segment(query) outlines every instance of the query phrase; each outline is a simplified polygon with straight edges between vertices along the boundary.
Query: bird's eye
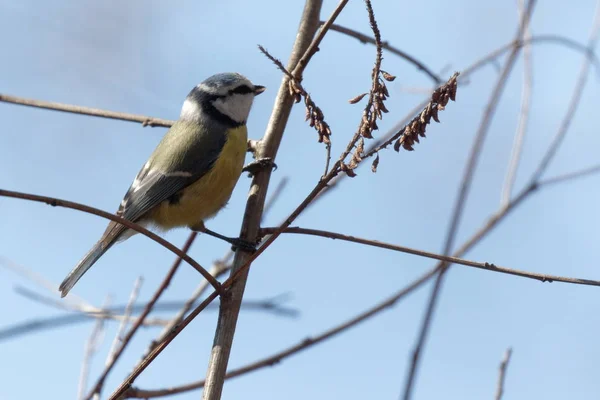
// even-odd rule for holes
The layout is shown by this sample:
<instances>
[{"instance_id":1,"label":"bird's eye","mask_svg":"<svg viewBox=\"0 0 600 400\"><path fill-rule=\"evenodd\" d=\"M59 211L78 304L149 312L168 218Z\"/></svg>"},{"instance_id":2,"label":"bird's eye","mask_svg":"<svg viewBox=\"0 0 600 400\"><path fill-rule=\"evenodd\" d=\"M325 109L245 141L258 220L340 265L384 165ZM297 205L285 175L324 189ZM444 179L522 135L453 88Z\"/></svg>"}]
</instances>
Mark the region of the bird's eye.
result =
<instances>
[{"instance_id":1,"label":"bird's eye","mask_svg":"<svg viewBox=\"0 0 600 400\"><path fill-rule=\"evenodd\" d=\"M229 94L248 94L253 93L253 90L249 87L246 85L242 85L237 87L236 88L229 91Z\"/></svg>"}]
</instances>

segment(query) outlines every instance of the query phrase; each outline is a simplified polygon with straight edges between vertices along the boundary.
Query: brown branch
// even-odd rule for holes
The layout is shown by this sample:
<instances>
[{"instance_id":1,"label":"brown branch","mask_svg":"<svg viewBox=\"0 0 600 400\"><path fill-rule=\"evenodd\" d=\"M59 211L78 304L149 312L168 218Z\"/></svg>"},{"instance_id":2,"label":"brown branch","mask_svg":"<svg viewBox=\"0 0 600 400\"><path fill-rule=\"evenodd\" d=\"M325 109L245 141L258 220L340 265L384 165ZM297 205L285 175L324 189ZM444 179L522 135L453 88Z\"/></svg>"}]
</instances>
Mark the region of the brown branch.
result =
<instances>
[{"instance_id":1,"label":"brown branch","mask_svg":"<svg viewBox=\"0 0 600 400\"><path fill-rule=\"evenodd\" d=\"M389 44L389 41L382 41L381 45L383 49L387 50L391 53L400 57L417 67L417 69L423 72L432 79L435 85L439 85L443 82L441 78L423 63L419 61L405 52ZM352 29L335 24L332 24L330 29L357 39L362 43L376 44L376 41L371 37Z\"/></svg>"},{"instance_id":2,"label":"brown branch","mask_svg":"<svg viewBox=\"0 0 600 400\"><path fill-rule=\"evenodd\" d=\"M498 378L497 389L496 393L495 400L501 400L504 392L505 377L507 368L512 354L512 349L508 348L505 353L504 357L499 367L499 373Z\"/></svg>"},{"instance_id":3,"label":"brown branch","mask_svg":"<svg viewBox=\"0 0 600 400\"><path fill-rule=\"evenodd\" d=\"M47 196L43 196L0 189L0 197L8 197L38 202L45 203L54 207L62 207L76 210L95 215L122 224L128 228L140 233L161 245L175 254L180 257L200 273L204 278L208 280L218 293L222 292L221 284L217 281L198 263L171 243L156 234L133 222L121 217L93 207L70 201Z\"/></svg>"},{"instance_id":4,"label":"brown branch","mask_svg":"<svg viewBox=\"0 0 600 400\"><path fill-rule=\"evenodd\" d=\"M159 287L156 291L151 299L147 304L140 316L123 339L122 343L110 361L105 367L94 387L87 396L86 400L90 400L95 395L101 393L105 381L108 375L124 351L127 346L131 341L134 335L144 322L144 321L149 314L160 297L169 285L173 277L181 264L183 257L180 257L176 259ZM181 254L186 255L194 240L194 236L190 235L181 250Z\"/></svg>"},{"instance_id":5,"label":"brown branch","mask_svg":"<svg viewBox=\"0 0 600 400\"><path fill-rule=\"evenodd\" d=\"M519 53L519 47L515 47L509 55L492 93L476 134L462 181L446 237L443 254L447 255L451 253L462 216L472 181L483 145L491 124L492 119L504 89L505 85ZM410 400L422 351L424 347L430 328L433 315L446 272L450 266L446 263L442 262L428 301L418 338L414 350L402 398L406 400ZM526 9L521 18L515 40L521 39L530 20L534 5L536 0L529 0Z\"/></svg>"},{"instance_id":6,"label":"brown branch","mask_svg":"<svg viewBox=\"0 0 600 400\"><path fill-rule=\"evenodd\" d=\"M426 251L392 244L374 240L347 235L335 232L297 227L288 227L282 232L284 233L309 235L340 240L381 248L405 253L438 260L448 263L453 263L494 272L502 273L531 279L543 282L561 282L581 285L600 286L600 281L578 278L564 277L520 270L494 265L496 264L485 262L477 262L451 256L447 256ZM278 227L268 227L266 228L261 228L261 233L267 235L273 232L277 231Z\"/></svg>"},{"instance_id":7,"label":"brown branch","mask_svg":"<svg viewBox=\"0 0 600 400\"><path fill-rule=\"evenodd\" d=\"M300 82L302 79L302 75L310 60L319 49L319 45L337 18L348 2L350 0L341 0L325 23L318 21L320 28L316 34L308 47L303 53L302 57L296 62L289 64L295 66L292 69L292 73ZM298 33L302 33L300 29Z\"/></svg>"},{"instance_id":8,"label":"brown branch","mask_svg":"<svg viewBox=\"0 0 600 400\"><path fill-rule=\"evenodd\" d=\"M407 286L360 314L315 336L306 338L294 345L281 351L250 364L230 371L226 375L227 379L239 376L266 367L275 365L287 358L346 331L351 328L363 322L396 304L398 301L414 291L436 274L435 268L427 272ZM166 396L180 393L201 388L205 386L205 381L203 380L186 385L167 389L151 390L144 390L136 388L131 388L125 393L125 397L134 398L146 398Z\"/></svg>"},{"instance_id":9,"label":"brown branch","mask_svg":"<svg viewBox=\"0 0 600 400\"><path fill-rule=\"evenodd\" d=\"M207 383L203 395L203 400L218 400L221 396L228 362L240 308L251 261L261 250L252 255L242 251L236 252L227 288L228 295L221 298L221 306L206 378ZM301 77L303 71L327 31L325 24L321 29L320 33L315 37L319 22L319 16L322 4L322 0L307 0L287 69L291 71L296 78ZM257 151L257 158L266 158L275 159L294 100L289 91L289 77L284 76L276 98L272 114L264 136ZM259 172L253 177L240 234L241 238L251 241L256 240L268 189L271 173L270 168ZM342 1L330 19L332 23L347 1Z\"/></svg>"},{"instance_id":10,"label":"brown branch","mask_svg":"<svg viewBox=\"0 0 600 400\"><path fill-rule=\"evenodd\" d=\"M0 102L3 102L32 107L84 115L124 121L141 123L144 127L148 126L153 127L171 127L175 121L162 119L140 115L111 111L100 109L75 105L31 99L2 94L0 94Z\"/></svg>"}]
</instances>

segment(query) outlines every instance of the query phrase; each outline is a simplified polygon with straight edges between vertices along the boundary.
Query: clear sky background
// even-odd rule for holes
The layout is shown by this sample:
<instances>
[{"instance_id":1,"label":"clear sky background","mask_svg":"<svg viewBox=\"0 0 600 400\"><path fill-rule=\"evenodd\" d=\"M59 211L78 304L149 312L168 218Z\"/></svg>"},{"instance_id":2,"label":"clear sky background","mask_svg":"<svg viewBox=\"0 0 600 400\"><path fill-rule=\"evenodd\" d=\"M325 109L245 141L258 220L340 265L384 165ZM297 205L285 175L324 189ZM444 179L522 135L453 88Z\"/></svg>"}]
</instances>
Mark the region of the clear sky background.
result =
<instances>
[{"instance_id":1,"label":"clear sky background","mask_svg":"<svg viewBox=\"0 0 600 400\"><path fill-rule=\"evenodd\" d=\"M263 134L282 75L255 47L261 43L275 56L287 61L303 6L303 1L107 1L97 2L0 0L0 93L175 119L190 88L216 72L237 71L269 89L256 100L248 125L252 139ZM535 281L455 265L448 274L416 386L414 399L493 399L499 363L507 346L515 349L507 374L505 399L594 399L600 390L599 288ZM377 175L365 168L301 216L296 225L332 230L440 252L471 142L498 73L498 65L488 65L460 87L456 103L450 103L414 153L383 151ZM277 351L355 315L408 284L432 265L431 260L319 238L282 236L252 267L245 298L261 299L289 292L294 297L286 304L302 311L296 320L247 310L240 317L229 367L237 367ZM133 178L166 130L135 124L0 104L0 188L60 197L114 212ZM226 382L223 399L396 399L401 391L430 285L369 321L278 365ZM600 279L598 252L600 177L594 176L550 188L533 195L466 257L536 272ZM373 6L384 38L447 77L512 39L517 25L516 2L467 0L418 2L378 0ZM0 255L58 283L102 233L107 221L79 212L0 197ZM0 399L75 399L85 342L93 326L90 322L0 342ZM339 154L357 127L362 107L349 105L346 100L368 90L375 48L331 31L306 71L304 85L324 112L333 132L333 155ZM516 188L521 189L544 153L566 110L583 55L551 43L533 47L534 86L531 118ZM497 209L519 113L523 64L519 59L497 111L480 162L457 239L461 244ZM136 276L145 276L139 300L148 300L173 261L174 255L140 235L108 251L73 291L97 306L110 294L115 305L126 302ZM291 181L264 225L275 225L301 201L322 174L324 150L315 133L303 120L303 106L294 107L280 150L271 188L285 176ZM204 378L217 315L209 310L194 321L135 382L142 388L159 388ZM565 140L546 176L553 176L597 164L600 139L596 121L600 88L597 70L592 68L582 101ZM532 20L533 34L558 34L586 43L595 10L595 0L561 1L539 1ZM386 52L383 68L399 77L388 85L391 96L379 136L398 121L425 96L405 89L429 89L431 80L402 60ZM17 295L14 286L34 286L6 269L0 269L0 328L60 312ZM250 179L243 177L226 209L207 226L231 236L238 233ZM151 328L140 331L106 383L106 396L121 382L158 330ZM183 265L163 299L181 301L190 295L201 278L190 266ZM190 252L206 268L228 250L227 244L202 235ZM337 22L370 35L364 2L352 0ZM92 382L101 370L117 324L111 323L90 371ZM164 235L179 247L189 233L182 228ZM327 17L338 2L325 0L322 16ZM199 398L198 391L177 396L177 400Z\"/></svg>"}]
</instances>

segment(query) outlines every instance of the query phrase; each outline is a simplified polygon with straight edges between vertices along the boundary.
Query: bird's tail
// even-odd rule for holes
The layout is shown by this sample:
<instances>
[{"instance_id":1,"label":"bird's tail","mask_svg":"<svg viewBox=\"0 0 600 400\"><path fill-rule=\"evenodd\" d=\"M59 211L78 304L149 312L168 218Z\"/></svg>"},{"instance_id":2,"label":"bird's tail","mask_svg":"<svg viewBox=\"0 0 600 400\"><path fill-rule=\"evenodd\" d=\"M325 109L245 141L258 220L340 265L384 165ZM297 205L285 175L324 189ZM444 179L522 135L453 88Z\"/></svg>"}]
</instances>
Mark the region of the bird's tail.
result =
<instances>
[{"instance_id":1,"label":"bird's tail","mask_svg":"<svg viewBox=\"0 0 600 400\"><path fill-rule=\"evenodd\" d=\"M65 297L73 287L79 280L89 269L108 249L110 245L107 246L105 240L99 240L92 248L72 270L63 281L58 289L61 293L61 297Z\"/></svg>"}]
</instances>

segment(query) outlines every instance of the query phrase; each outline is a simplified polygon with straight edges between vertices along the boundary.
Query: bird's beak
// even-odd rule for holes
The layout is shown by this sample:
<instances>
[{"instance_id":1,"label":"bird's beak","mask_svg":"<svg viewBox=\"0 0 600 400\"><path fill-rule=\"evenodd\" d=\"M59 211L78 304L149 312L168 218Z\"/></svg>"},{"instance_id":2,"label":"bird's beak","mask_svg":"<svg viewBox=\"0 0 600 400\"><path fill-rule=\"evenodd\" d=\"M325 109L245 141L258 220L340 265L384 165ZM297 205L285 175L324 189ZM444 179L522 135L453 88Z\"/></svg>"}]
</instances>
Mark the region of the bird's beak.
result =
<instances>
[{"instance_id":1,"label":"bird's beak","mask_svg":"<svg viewBox=\"0 0 600 400\"><path fill-rule=\"evenodd\" d=\"M266 89L266 87L259 85L255 85L254 88L254 92L255 96L260 94L263 93Z\"/></svg>"}]
</instances>

